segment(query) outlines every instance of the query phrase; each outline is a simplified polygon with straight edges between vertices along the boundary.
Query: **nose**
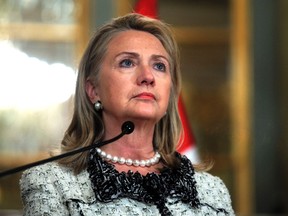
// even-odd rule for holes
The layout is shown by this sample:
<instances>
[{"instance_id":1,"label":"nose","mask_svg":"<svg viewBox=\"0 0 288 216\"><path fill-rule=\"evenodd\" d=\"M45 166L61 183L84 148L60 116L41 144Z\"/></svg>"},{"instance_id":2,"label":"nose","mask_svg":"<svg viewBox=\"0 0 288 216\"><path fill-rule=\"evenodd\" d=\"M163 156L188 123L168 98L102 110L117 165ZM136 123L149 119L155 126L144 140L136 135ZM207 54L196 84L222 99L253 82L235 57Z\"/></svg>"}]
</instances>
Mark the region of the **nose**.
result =
<instances>
[{"instance_id":1,"label":"nose","mask_svg":"<svg viewBox=\"0 0 288 216\"><path fill-rule=\"evenodd\" d=\"M139 67L139 70L137 80L137 84L140 85L152 85L152 87L155 83L155 78L151 68L148 67L150 66L146 66L142 65L144 66Z\"/></svg>"}]
</instances>

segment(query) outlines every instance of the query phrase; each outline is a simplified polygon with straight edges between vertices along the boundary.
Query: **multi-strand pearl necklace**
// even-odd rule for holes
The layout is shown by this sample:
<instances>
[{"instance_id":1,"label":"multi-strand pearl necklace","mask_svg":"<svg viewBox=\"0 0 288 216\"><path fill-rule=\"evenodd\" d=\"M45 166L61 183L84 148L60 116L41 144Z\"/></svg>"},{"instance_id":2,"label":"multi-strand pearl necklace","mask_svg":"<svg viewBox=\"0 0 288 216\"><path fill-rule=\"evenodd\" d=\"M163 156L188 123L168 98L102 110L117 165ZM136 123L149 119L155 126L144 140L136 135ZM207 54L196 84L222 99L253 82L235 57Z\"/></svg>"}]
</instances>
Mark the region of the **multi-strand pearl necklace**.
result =
<instances>
[{"instance_id":1,"label":"multi-strand pearl necklace","mask_svg":"<svg viewBox=\"0 0 288 216\"><path fill-rule=\"evenodd\" d=\"M161 155L157 152L155 152L155 154L151 159L143 160L138 160L126 159L122 157L113 156L107 153L99 148L96 148L96 150L100 157L107 161L110 161L114 163L123 164L130 166L135 166L148 167L154 165L158 163L161 157Z\"/></svg>"}]
</instances>

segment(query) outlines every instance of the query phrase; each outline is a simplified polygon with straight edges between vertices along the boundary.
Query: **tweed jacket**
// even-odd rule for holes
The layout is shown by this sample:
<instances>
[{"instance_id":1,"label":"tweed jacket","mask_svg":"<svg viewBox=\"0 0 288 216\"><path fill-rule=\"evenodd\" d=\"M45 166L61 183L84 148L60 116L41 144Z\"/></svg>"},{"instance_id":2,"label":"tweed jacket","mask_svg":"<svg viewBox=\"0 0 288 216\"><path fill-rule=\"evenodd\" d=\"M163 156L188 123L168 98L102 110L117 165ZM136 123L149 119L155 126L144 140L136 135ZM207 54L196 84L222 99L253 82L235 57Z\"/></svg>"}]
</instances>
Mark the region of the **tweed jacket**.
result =
<instances>
[{"instance_id":1,"label":"tweed jacket","mask_svg":"<svg viewBox=\"0 0 288 216\"><path fill-rule=\"evenodd\" d=\"M120 216L124 215L151 216L160 215L159 211L156 206L144 203L128 198L122 198L114 200L111 202L99 202L96 198L89 177L89 173L85 170L75 176L70 167L61 166L55 162L51 162L28 170L24 172L20 181L21 195L24 207L24 215L36 216L41 215L51 216L59 215L63 216L68 215L74 216L83 215L116 215ZM199 201L207 204L197 208L193 208L187 204L180 201L172 197L168 199L166 205L172 213L172 215L190 216L191 215L235 215L232 208L230 196L226 187L220 179L205 172L195 172L195 178ZM214 209L225 209L226 213L220 212Z\"/></svg>"}]
</instances>

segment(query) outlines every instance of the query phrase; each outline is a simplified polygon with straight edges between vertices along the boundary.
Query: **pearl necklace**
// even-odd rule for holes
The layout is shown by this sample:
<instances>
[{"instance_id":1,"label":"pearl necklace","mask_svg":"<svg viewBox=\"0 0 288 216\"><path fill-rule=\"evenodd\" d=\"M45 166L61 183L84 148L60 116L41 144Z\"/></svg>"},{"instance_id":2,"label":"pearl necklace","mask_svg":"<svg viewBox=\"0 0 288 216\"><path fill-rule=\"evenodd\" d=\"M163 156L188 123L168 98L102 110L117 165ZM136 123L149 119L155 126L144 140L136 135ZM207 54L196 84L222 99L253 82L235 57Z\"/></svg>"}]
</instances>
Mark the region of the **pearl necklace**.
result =
<instances>
[{"instance_id":1,"label":"pearl necklace","mask_svg":"<svg viewBox=\"0 0 288 216\"><path fill-rule=\"evenodd\" d=\"M135 166L148 167L154 165L158 163L161 157L161 155L157 152L155 152L155 154L151 159L143 160L138 160L126 159L122 157L113 156L107 153L99 148L96 148L96 150L100 157L104 159L106 161L110 161L114 163L124 164L130 166Z\"/></svg>"}]
</instances>

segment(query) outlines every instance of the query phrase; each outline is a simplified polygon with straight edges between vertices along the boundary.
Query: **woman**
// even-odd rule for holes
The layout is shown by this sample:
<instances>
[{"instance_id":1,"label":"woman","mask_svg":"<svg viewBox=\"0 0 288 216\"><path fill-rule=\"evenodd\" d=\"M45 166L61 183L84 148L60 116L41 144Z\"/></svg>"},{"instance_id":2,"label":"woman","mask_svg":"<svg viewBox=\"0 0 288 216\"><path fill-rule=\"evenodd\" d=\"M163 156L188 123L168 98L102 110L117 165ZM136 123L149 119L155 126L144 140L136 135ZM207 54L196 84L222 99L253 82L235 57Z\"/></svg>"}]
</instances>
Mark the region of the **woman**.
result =
<instances>
[{"instance_id":1,"label":"woman","mask_svg":"<svg viewBox=\"0 0 288 216\"><path fill-rule=\"evenodd\" d=\"M75 97L74 115L62 142L62 153L66 152L114 137L119 134L122 123L128 120L135 124L134 132L121 138L114 142L93 150L28 170L23 175L21 181L21 188L25 215L32 215L212 215L234 215L229 194L221 180L202 171L195 171L189 160L175 151L181 132L181 124L177 110L177 104L180 87L180 72L177 46L168 26L161 21L152 19L136 14L130 14L113 20L99 29L91 40L84 54L80 64Z\"/></svg>"}]
</instances>

